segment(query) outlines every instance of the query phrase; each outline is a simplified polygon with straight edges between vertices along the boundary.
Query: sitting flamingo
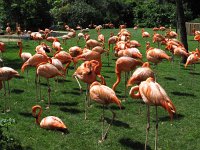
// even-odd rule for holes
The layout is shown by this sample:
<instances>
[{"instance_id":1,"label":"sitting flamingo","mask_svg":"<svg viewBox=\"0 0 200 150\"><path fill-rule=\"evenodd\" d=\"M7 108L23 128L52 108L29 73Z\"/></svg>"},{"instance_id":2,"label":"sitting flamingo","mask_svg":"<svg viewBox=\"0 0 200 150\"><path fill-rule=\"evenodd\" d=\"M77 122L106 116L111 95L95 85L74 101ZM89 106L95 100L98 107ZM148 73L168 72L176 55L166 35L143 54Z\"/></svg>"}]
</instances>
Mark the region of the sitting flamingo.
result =
<instances>
[{"instance_id":1,"label":"sitting flamingo","mask_svg":"<svg viewBox=\"0 0 200 150\"><path fill-rule=\"evenodd\" d=\"M32 107L32 113L33 117L37 118L36 119L36 123L42 128L53 130L55 129L56 130L60 130L65 132L67 131L67 127L66 126L62 121L60 118L54 116L50 116L43 118L40 122L40 117L42 113L42 109L40 105L36 105ZM39 113L37 115L36 113L37 109L39 109Z\"/></svg>"}]
</instances>

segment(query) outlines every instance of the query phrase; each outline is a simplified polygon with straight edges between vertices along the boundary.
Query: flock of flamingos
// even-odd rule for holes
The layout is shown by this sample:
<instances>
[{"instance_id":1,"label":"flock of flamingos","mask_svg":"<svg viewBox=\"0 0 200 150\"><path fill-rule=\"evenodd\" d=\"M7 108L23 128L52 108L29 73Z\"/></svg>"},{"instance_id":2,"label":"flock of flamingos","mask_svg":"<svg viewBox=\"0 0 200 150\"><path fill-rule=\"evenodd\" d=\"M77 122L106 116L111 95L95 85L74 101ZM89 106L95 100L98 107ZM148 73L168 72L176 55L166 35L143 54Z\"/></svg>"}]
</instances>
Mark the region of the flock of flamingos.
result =
<instances>
[{"instance_id":1,"label":"flock of flamingos","mask_svg":"<svg viewBox=\"0 0 200 150\"><path fill-rule=\"evenodd\" d=\"M164 27L153 28L154 33L152 36L147 32L143 29L141 35L146 42L146 56L147 62L142 62L142 57L144 57L137 48L141 46L139 42L131 39L131 34L124 25L120 25L118 34L110 33L109 41L105 41L105 36L101 33L102 27L98 26L95 28L98 34L97 39L90 39L89 29L82 29L80 33L77 36L77 44L82 37L85 41L85 46L83 49L78 46L71 47L68 52L64 51L60 41L57 37L49 36L52 31L48 29L43 30L39 30L39 32L28 33L33 40L39 41L39 45L35 49L36 53L33 55L26 52L22 52L23 48L23 44L21 38L17 43L19 47L19 56L24 62L21 68L21 72L28 71L27 67L31 66L36 68L36 78L35 76L36 92L38 93L39 80L39 77L43 77L47 79L48 87L48 104L46 109L49 109L50 105L50 91L49 78L53 78L57 76L62 76L64 77L70 64L73 63L75 70L73 76L82 90L81 84L78 82L80 80L88 85L87 95L85 101L85 120L87 117L87 110L90 99L103 105L102 134L100 142L103 142L106 138L109 129L115 117L115 113L111 110L113 114L112 120L106 130L104 130L104 107L112 103L116 103L121 109L121 102L115 93L117 86L120 82L122 72L128 73L133 70L133 73L127 81L126 86L133 86L128 94L134 99L142 99L147 105L147 122L145 148L146 150L148 139L148 134L150 126L150 117L149 106L151 105L156 106L156 122L155 149L157 149L158 129L157 106L161 106L168 111L171 119L176 112L176 108L161 85L156 82L156 75L150 67L150 63L156 65L162 62L162 60L172 61L175 54L181 57L188 57L184 67L199 62L200 58L200 51L197 49L194 51L188 53L181 42L177 38L177 33ZM110 49L118 59L116 60L115 71L117 79L111 88L106 86L106 82L101 72L102 65L101 56L104 52L108 59L108 66L109 64L109 57ZM42 128L50 129L67 130L66 126L59 117L49 116L40 120L42 109L39 105L32 106L32 114L36 119L36 123ZM0 69L0 89L4 88L6 95L5 82L15 77L21 76L18 72L9 67L2 66ZM69 34L62 36L63 42L68 39L76 37L76 31L73 29L66 25L65 27ZM0 50L2 55L1 62L3 66L3 54L5 51L5 44L0 41ZM200 42L200 31L195 31L194 34L195 35L194 40ZM158 43L158 48L151 47L149 40L152 37L154 43ZM169 56L165 51L160 49L160 44L165 45L165 50L170 52L173 56ZM48 46L44 41L45 38L48 41L52 42L52 47ZM54 55L50 58L47 53L52 52L55 51ZM4 112L9 111L9 107L5 105ZM80 66L76 66L81 59L83 62ZM11 27L7 26L6 31L9 33ZM108 50L105 49L105 43L108 44ZM133 30L138 30L136 25ZM166 34L160 34L159 30ZM125 97L126 95L126 87L125 89ZM36 94L37 99L39 94ZM38 108L39 112L37 113Z\"/></svg>"}]
</instances>

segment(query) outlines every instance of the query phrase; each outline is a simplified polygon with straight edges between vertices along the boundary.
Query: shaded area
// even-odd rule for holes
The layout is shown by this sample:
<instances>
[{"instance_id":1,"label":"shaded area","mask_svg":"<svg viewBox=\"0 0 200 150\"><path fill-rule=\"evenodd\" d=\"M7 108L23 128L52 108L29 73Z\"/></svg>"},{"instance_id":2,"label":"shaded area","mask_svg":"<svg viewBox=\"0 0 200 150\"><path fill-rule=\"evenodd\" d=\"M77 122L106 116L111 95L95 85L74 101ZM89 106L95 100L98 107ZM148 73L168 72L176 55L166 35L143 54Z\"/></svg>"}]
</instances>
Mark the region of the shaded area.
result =
<instances>
[{"instance_id":1,"label":"shaded area","mask_svg":"<svg viewBox=\"0 0 200 150\"><path fill-rule=\"evenodd\" d=\"M67 80L62 78L58 78L60 79L56 79L54 80L59 82L57 83L64 83L67 82L65 83L72 82L71 80Z\"/></svg>"},{"instance_id":2,"label":"shaded area","mask_svg":"<svg viewBox=\"0 0 200 150\"><path fill-rule=\"evenodd\" d=\"M195 95L191 93L180 92L174 91L176 92L170 92L174 95L179 96L183 96L196 97Z\"/></svg>"},{"instance_id":3,"label":"shaded area","mask_svg":"<svg viewBox=\"0 0 200 150\"><path fill-rule=\"evenodd\" d=\"M181 114L175 114L173 119L171 123L173 123L173 120L180 120L184 118L185 116ZM171 121L170 117L168 116L162 116L164 117L159 117L159 121L165 122L166 121ZM152 122L157 122L155 120Z\"/></svg>"},{"instance_id":4,"label":"shaded area","mask_svg":"<svg viewBox=\"0 0 200 150\"><path fill-rule=\"evenodd\" d=\"M104 72L109 73L115 74L114 73L116 72L113 70L108 70Z\"/></svg>"},{"instance_id":5,"label":"shaded area","mask_svg":"<svg viewBox=\"0 0 200 150\"><path fill-rule=\"evenodd\" d=\"M129 128L130 128L129 124L126 123L118 120L114 120L112 124L113 125L118 127ZM105 119L108 123L109 124L110 124L112 120L109 118L105 117Z\"/></svg>"},{"instance_id":6,"label":"shaded area","mask_svg":"<svg viewBox=\"0 0 200 150\"><path fill-rule=\"evenodd\" d=\"M12 88L11 93L20 94L24 92L24 90L18 89L13 89Z\"/></svg>"},{"instance_id":7,"label":"shaded area","mask_svg":"<svg viewBox=\"0 0 200 150\"><path fill-rule=\"evenodd\" d=\"M171 81L176 81L176 79L171 77L164 77L164 79Z\"/></svg>"},{"instance_id":8,"label":"shaded area","mask_svg":"<svg viewBox=\"0 0 200 150\"><path fill-rule=\"evenodd\" d=\"M15 77L13 78L20 79L24 79L25 77L21 75L19 77Z\"/></svg>"},{"instance_id":9,"label":"shaded area","mask_svg":"<svg viewBox=\"0 0 200 150\"><path fill-rule=\"evenodd\" d=\"M32 113L26 112L19 112L19 116L20 115L24 117L32 117Z\"/></svg>"},{"instance_id":10,"label":"shaded area","mask_svg":"<svg viewBox=\"0 0 200 150\"><path fill-rule=\"evenodd\" d=\"M194 72L189 72L189 74L199 76L200 74L200 73Z\"/></svg>"},{"instance_id":11,"label":"shaded area","mask_svg":"<svg viewBox=\"0 0 200 150\"><path fill-rule=\"evenodd\" d=\"M80 95L81 94L80 91L81 90L77 91L61 91L62 94L67 94Z\"/></svg>"},{"instance_id":12,"label":"shaded area","mask_svg":"<svg viewBox=\"0 0 200 150\"><path fill-rule=\"evenodd\" d=\"M119 143L123 146L132 150L144 150L145 144L138 141L135 141L129 138L121 138L119 141ZM151 150L150 146L147 145L147 150Z\"/></svg>"},{"instance_id":13,"label":"shaded area","mask_svg":"<svg viewBox=\"0 0 200 150\"><path fill-rule=\"evenodd\" d=\"M61 107L60 109L61 111L73 114L77 114L82 113L84 112L74 108Z\"/></svg>"},{"instance_id":14,"label":"shaded area","mask_svg":"<svg viewBox=\"0 0 200 150\"><path fill-rule=\"evenodd\" d=\"M109 76L103 75L104 78L112 78Z\"/></svg>"},{"instance_id":15,"label":"shaded area","mask_svg":"<svg viewBox=\"0 0 200 150\"><path fill-rule=\"evenodd\" d=\"M51 102L51 105L64 106L77 106L78 104L78 102Z\"/></svg>"},{"instance_id":16,"label":"shaded area","mask_svg":"<svg viewBox=\"0 0 200 150\"><path fill-rule=\"evenodd\" d=\"M109 110L109 108L112 110L124 110L125 108L124 106L121 106L121 109L119 108L119 106L114 105L106 107L104 109ZM103 109L103 106L102 105L97 105L95 106L96 108ZM108 107L109 107L109 108Z\"/></svg>"}]
</instances>

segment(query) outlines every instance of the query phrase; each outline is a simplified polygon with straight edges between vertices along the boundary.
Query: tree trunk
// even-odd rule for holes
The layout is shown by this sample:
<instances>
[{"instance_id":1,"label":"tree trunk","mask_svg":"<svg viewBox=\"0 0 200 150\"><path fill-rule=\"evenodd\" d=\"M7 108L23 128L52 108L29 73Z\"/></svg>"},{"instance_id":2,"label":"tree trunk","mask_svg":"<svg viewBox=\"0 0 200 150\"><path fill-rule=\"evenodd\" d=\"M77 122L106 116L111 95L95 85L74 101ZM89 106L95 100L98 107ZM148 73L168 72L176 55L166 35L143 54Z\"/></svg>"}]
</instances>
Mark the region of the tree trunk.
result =
<instances>
[{"instance_id":1,"label":"tree trunk","mask_svg":"<svg viewBox=\"0 0 200 150\"><path fill-rule=\"evenodd\" d=\"M187 36L185 22L184 12L182 0L176 0L177 17L178 26L180 31L180 36L181 42L182 42L184 46L188 53L188 49ZM187 57L183 57L182 62L183 63L185 63L187 59Z\"/></svg>"}]
</instances>

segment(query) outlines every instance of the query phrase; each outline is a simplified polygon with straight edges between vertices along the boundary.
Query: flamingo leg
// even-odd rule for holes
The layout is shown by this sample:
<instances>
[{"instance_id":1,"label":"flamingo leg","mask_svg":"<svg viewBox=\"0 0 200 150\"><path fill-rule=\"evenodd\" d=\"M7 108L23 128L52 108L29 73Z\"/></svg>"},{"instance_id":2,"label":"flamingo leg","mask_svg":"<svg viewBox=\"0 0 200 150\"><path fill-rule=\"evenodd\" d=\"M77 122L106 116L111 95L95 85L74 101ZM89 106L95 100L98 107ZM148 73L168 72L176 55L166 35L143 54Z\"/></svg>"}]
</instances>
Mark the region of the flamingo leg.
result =
<instances>
[{"instance_id":1,"label":"flamingo leg","mask_svg":"<svg viewBox=\"0 0 200 150\"><path fill-rule=\"evenodd\" d=\"M76 80L78 84L80 89L80 93L82 93L82 87L77 77L78 76L74 76L74 77Z\"/></svg>"},{"instance_id":2,"label":"flamingo leg","mask_svg":"<svg viewBox=\"0 0 200 150\"><path fill-rule=\"evenodd\" d=\"M38 81L39 93L39 99L42 100L41 91L41 86L40 82L41 84L40 80L40 76L38 76Z\"/></svg>"},{"instance_id":3,"label":"flamingo leg","mask_svg":"<svg viewBox=\"0 0 200 150\"><path fill-rule=\"evenodd\" d=\"M89 88L88 86L90 85L87 84L85 98L85 121L87 118L87 112L89 105L89 90L88 92Z\"/></svg>"},{"instance_id":4,"label":"flamingo leg","mask_svg":"<svg viewBox=\"0 0 200 150\"><path fill-rule=\"evenodd\" d=\"M4 94L4 109L3 111L5 114L6 110L6 104L7 106L6 101L6 88L5 81L3 81Z\"/></svg>"},{"instance_id":5,"label":"flamingo leg","mask_svg":"<svg viewBox=\"0 0 200 150\"><path fill-rule=\"evenodd\" d=\"M49 82L49 79L47 77L48 90L48 104L46 108L47 109L49 109L50 105L50 96L51 90Z\"/></svg>"},{"instance_id":6,"label":"flamingo leg","mask_svg":"<svg viewBox=\"0 0 200 150\"><path fill-rule=\"evenodd\" d=\"M147 121L146 134L145 148L145 150L147 150L148 136L149 131L150 127L150 109L148 104L147 107Z\"/></svg>"},{"instance_id":7,"label":"flamingo leg","mask_svg":"<svg viewBox=\"0 0 200 150\"><path fill-rule=\"evenodd\" d=\"M155 136L155 150L157 150L157 146L158 138L158 119L157 110L157 106L155 106L156 108L156 123Z\"/></svg>"},{"instance_id":8,"label":"flamingo leg","mask_svg":"<svg viewBox=\"0 0 200 150\"><path fill-rule=\"evenodd\" d=\"M9 112L10 110L10 103L9 105L10 99L10 88L9 81L7 81L8 89L8 104L6 112Z\"/></svg>"},{"instance_id":9,"label":"flamingo leg","mask_svg":"<svg viewBox=\"0 0 200 150\"><path fill-rule=\"evenodd\" d=\"M105 131L105 132L104 134L102 129L102 140L103 142L106 138L109 130L115 118L116 114L109 108L112 113L112 119L107 128ZM104 105L103 107L103 126L104 124Z\"/></svg>"},{"instance_id":10,"label":"flamingo leg","mask_svg":"<svg viewBox=\"0 0 200 150\"><path fill-rule=\"evenodd\" d=\"M35 81L36 93L36 101L38 101L38 87L37 83L38 77L37 72L35 76Z\"/></svg>"}]
</instances>

